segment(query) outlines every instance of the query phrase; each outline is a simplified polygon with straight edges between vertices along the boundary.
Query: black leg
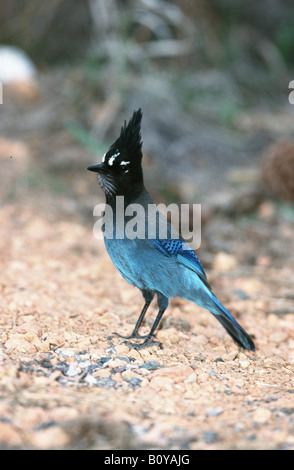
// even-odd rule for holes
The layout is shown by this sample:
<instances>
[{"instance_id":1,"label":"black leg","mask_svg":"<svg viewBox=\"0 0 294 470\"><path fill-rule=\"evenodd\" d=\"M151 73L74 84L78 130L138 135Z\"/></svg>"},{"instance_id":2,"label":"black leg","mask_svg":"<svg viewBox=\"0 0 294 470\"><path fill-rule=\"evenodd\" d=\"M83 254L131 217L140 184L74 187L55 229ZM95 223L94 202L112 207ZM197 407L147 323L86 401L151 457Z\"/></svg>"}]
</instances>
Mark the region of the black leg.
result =
<instances>
[{"instance_id":1,"label":"black leg","mask_svg":"<svg viewBox=\"0 0 294 470\"><path fill-rule=\"evenodd\" d=\"M160 346L161 348L161 343L157 341L152 340L152 337L168 305L168 299L164 296L162 294L158 293L158 299L159 311L148 335L145 336L145 340L142 344L137 344L126 341L123 343L133 348L134 349L138 350L154 345Z\"/></svg>"},{"instance_id":2,"label":"black leg","mask_svg":"<svg viewBox=\"0 0 294 470\"><path fill-rule=\"evenodd\" d=\"M154 297L154 293L152 291L144 290L142 293L144 297L145 300L145 304L141 313L137 321L134 329L130 336L123 336L115 332L112 334L114 334L119 337L125 339L133 339L131 338L140 339L145 338L149 335L139 335L139 333L138 332L149 306Z\"/></svg>"}]
</instances>

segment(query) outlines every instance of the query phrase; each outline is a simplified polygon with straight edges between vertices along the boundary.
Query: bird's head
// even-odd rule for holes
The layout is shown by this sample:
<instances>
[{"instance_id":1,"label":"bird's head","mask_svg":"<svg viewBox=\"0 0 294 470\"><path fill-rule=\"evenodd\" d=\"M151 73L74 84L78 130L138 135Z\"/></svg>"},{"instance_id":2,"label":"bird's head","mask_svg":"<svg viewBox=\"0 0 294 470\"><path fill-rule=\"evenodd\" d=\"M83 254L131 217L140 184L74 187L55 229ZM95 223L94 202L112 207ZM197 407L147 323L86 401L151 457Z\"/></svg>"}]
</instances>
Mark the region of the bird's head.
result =
<instances>
[{"instance_id":1,"label":"bird's head","mask_svg":"<svg viewBox=\"0 0 294 470\"><path fill-rule=\"evenodd\" d=\"M142 113L141 108L133 113L133 115L127 124L125 121L118 138L111 146L107 152L103 155L101 163L88 166L87 169L98 173L98 180L101 187L105 193L107 199L115 198L115 196L126 196L134 194L141 189L143 183L142 164L141 166L142 156L141 125Z\"/></svg>"}]
</instances>

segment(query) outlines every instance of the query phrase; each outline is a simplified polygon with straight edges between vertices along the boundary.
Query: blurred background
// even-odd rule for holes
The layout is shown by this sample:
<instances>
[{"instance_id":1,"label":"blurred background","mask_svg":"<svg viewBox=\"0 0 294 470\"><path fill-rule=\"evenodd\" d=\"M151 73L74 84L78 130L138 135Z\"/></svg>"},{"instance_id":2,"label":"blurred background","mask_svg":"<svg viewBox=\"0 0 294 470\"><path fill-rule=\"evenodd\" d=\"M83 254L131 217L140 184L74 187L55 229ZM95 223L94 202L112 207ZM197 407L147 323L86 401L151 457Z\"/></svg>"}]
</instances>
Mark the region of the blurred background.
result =
<instances>
[{"instance_id":1,"label":"blurred background","mask_svg":"<svg viewBox=\"0 0 294 470\"><path fill-rule=\"evenodd\" d=\"M222 252L229 254L235 250L237 238L242 246L240 261L267 263L278 258L281 263L290 255L281 242L281 230L292 241L291 231L294 223L294 157L293 130L294 105L289 103L289 84L294 77L294 5L292 0L264 0L260 2L235 0L83 0L61 0L20 2L16 0L0 0L0 79L2 83L3 102L0 106L1 205L14 211L38 214L48 220L73 219L93 227L93 206L104 199L92 174L85 170L86 166L97 161L117 137L124 120L130 117L134 109L141 107L143 111L142 127L146 184L156 202L202 203L204 264L210 265L210 253Z\"/></svg>"}]
</instances>

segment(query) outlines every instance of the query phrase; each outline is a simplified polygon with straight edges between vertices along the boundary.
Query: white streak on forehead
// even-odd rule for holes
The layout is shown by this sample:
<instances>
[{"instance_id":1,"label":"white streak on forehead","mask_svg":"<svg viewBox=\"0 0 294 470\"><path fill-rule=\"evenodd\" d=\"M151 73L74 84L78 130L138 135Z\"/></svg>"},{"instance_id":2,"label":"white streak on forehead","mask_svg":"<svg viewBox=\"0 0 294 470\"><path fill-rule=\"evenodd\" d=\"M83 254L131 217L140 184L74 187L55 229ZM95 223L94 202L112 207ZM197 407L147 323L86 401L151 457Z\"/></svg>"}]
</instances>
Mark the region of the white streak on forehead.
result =
<instances>
[{"instance_id":1,"label":"white streak on forehead","mask_svg":"<svg viewBox=\"0 0 294 470\"><path fill-rule=\"evenodd\" d=\"M105 152L102 158L102 163L104 163L106 155L106 154Z\"/></svg>"},{"instance_id":2,"label":"white streak on forehead","mask_svg":"<svg viewBox=\"0 0 294 470\"><path fill-rule=\"evenodd\" d=\"M120 152L116 151L118 152L114 154L109 158L108 163L109 166L112 166L114 161L116 158L116 157L120 155Z\"/></svg>"},{"instance_id":3,"label":"white streak on forehead","mask_svg":"<svg viewBox=\"0 0 294 470\"><path fill-rule=\"evenodd\" d=\"M130 161L121 161L120 166L125 166L130 164Z\"/></svg>"}]
</instances>

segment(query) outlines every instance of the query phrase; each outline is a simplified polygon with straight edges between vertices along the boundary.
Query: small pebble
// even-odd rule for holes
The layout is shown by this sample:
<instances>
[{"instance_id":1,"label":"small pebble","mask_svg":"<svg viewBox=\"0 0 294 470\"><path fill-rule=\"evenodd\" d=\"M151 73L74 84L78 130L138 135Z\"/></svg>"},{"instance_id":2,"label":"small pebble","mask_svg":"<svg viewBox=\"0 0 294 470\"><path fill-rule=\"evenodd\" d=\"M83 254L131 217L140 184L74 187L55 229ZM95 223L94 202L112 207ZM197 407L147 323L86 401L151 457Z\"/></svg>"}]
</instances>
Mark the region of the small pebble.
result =
<instances>
[{"instance_id":1,"label":"small pebble","mask_svg":"<svg viewBox=\"0 0 294 470\"><path fill-rule=\"evenodd\" d=\"M256 409L253 415L253 420L254 422L259 424L263 424L269 421L272 415L271 411L267 408L264 407L260 407Z\"/></svg>"},{"instance_id":2,"label":"small pebble","mask_svg":"<svg viewBox=\"0 0 294 470\"><path fill-rule=\"evenodd\" d=\"M209 417L218 416L223 413L223 409L221 408L217 408L207 407L206 410L206 416Z\"/></svg>"},{"instance_id":3,"label":"small pebble","mask_svg":"<svg viewBox=\"0 0 294 470\"><path fill-rule=\"evenodd\" d=\"M70 377L74 377L80 374L81 371L79 367L77 362L73 362L71 363L70 363L68 368L65 373L66 375Z\"/></svg>"},{"instance_id":4,"label":"small pebble","mask_svg":"<svg viewBox=\"0 0 294 470\"><path fill-rule=\"evenodd\" d=\"M146 362L140 365L141 368L144 368L148 370L155 370L159 368L160 367L157 361L148 361L150 362Z\"/></svg>"}]
</instances>

